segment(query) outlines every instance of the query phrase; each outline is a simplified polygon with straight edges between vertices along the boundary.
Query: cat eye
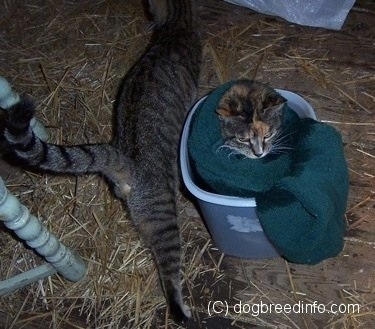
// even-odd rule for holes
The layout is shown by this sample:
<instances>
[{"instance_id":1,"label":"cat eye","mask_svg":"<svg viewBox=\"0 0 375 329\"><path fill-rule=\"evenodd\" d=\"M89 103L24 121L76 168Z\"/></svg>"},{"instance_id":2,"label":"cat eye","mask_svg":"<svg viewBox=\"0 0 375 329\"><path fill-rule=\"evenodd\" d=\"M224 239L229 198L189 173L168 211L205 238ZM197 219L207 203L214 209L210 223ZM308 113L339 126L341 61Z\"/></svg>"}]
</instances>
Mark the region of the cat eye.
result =
<instances>
[{"instance_id":1,"label":"cat eye","mask_svg":"<svg viewBox=\"0 0 375 329\"><path fill-rule=\"evenodd\" d=\"M264 139L270 139L271 138L273 134L270 132L264 135Z\"/></svg>"},{"instance_id":2,"label":"cat eye","mask_svg":"<svg viewBox=\"0 0 375 329\"><path fill-rule=\"evenodd\" d=\"M249 138L245 138L240 137L236 138L237 141L241 143L248 143L249 142Z\"/></svg>"}]
</instances>

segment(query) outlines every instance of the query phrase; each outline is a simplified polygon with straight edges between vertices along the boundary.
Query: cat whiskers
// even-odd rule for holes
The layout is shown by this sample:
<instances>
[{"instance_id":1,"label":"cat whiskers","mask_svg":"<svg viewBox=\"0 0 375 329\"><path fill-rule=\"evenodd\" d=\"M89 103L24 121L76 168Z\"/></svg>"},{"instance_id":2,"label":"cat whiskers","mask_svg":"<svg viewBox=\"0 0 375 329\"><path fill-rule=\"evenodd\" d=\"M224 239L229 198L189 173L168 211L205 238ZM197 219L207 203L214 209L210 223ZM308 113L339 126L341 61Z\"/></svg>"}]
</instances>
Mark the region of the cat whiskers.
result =
<instances>
[{"instance_id":1,"label":"cat whiskers","mask_svg":"<svg viewBox=\"0 0 375 329\"><path fill-rule=\"evenodd\" d=\"M238 149L232 146L225 144L223 144L216 149L216 153L218 154L222 151L225 152L228 148L231 152L227 154L228 159L229 159L233 156L242 156L244 160L245 159L248 158L245 155L238 151Z\"/></svg>"},{"instance_id":2,"label":"cat whiskers","mask_svg":"<svg viewBox=\"0 0 375 329\"><path fill-rule=\"evenodd\" d=\"M286 146L290 143L289 138L294 133L285 134L284 135L282 131L279 131L275 136L270 149L269 154L282 154L289 153L287 152L294 149L294 147L288 146Z\"/></svg>"}]
</instances>

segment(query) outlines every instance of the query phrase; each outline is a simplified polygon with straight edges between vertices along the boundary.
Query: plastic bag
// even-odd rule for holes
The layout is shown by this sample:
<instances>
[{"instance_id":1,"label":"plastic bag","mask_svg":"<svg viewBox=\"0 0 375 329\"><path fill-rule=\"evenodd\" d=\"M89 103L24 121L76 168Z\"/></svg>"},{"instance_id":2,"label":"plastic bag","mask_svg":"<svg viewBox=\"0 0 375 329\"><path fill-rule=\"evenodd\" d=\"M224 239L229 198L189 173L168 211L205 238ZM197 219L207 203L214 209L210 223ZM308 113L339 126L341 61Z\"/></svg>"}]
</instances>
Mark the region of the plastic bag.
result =
<instances>
[{"instance_id":1,"label":"plastic bag","mask_svg":"<svg viewBox=\"0 0 375 329\"><path fill-rule=\"evenodd\" d=\"M224 0L228 2L247 7L258 12L270 15L279 16L291 22L303 25L339 30L342 26L345 20L347 15L354 4L356 0L343 0L339 1L335 0Z\"/></svg>"}]
</instances>

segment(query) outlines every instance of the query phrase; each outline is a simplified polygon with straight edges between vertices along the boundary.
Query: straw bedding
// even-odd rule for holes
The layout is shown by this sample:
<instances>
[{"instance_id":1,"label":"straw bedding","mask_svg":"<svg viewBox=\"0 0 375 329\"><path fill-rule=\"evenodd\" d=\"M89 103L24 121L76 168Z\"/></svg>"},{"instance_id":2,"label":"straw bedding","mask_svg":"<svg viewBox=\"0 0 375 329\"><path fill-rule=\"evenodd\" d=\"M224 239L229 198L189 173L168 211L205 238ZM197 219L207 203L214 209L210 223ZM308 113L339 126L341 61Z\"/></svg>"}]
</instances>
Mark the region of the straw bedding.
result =
<instances>
[{"instance_id":1,"label":"straw bedding","mask_svg":"<svg viewBox=\"0 0 375 329\"><path fill-rule=\"evenodd\" d=\"M374 56L373 45L375 34L373 22L375 9L370 1L360 1L352 12L343 30L339 32L300 27L215 0L207 0L202 8L205 49L200 95L231 79L245 77L263 80L278 88L289 89L304 95L315 108L320 119L334 125L342 133L350 174L349 204L346 215L348 226L344 250L339 256L314 266L292 265L280 259L254 261L234 259L222 255L213 245L192 203L181 195L179 203L184 252L184 284L187 301L194 309L192 322L188 328L247 328L254 326L293 328L310 328L326 326L330 328L370 328L374 322L374 276L375 252L373 210L375 206L374 194L375 120ZM71 283L56 274L0 299L0 328L75 328L179 328L165 315L165 305L150 254L141 244L124 209L110 194L104 182L96 176L78 177L42 175L15 169L2 163L1 174L9 189L67 245L76 250L88 264L88 274L81 282ZM17 91L30 93L39 105L38 117L47 127L53 141L60 143L94 142L108 140L111 134L112 105L120 78L141 53L150 34L139 1L26 1L3 0L0 4L0 74L10 80ZM345 314L264 314L258 317L234 313L209 317L207 309L208 301L224 300L232 305L239 301L250 303L264 302L281 304L315 300L328 305L334 303L359 303L361 312ZM6 278L39 264L43 261L0 226L0 278Z\"/></svg>"}]
</instances>

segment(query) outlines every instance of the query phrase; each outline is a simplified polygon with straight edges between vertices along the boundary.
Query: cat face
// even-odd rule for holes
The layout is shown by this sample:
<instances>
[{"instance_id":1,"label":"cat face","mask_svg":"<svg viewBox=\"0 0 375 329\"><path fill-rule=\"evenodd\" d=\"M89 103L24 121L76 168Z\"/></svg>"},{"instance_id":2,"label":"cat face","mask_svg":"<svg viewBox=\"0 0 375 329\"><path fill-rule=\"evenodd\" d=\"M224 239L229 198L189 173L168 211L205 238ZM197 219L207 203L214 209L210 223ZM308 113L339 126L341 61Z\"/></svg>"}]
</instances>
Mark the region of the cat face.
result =
<instances>
[{"instance_id":1,"label":"cat face","mask_svg":"<svg viewBox=\"0 0 375 329\"><path fill-rule=\"evenodd\" d=\"M223 146L229 148L235 153L241 154L248 158L261 158L275 150L280 132L282 109L286 100L270 87L259 83L248 80L242 80L234 84L220 99L218 107L216 111L219 116L221 127L221 133L225 142Z\"/></svg>"}]
</instances>

